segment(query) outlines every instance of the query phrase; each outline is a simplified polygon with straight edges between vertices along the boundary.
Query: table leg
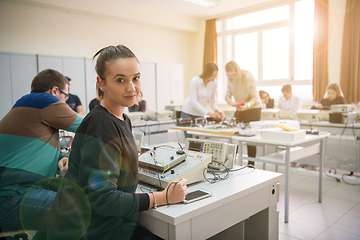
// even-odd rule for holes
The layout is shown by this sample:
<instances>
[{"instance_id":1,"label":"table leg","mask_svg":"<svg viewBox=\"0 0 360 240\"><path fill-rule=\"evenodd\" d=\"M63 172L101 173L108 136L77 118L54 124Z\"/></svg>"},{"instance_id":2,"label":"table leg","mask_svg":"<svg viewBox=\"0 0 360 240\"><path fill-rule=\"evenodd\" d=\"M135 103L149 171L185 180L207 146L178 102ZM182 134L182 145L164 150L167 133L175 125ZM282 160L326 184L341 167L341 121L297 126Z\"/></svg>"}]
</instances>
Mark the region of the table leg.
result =
<instances>
[{"instance_id":1,"label":"table leg","mask_svg":"<svg viewBox=\"0 0 360 240\"><path fill-rule=\"evenodd\" d=\"M325 149L324 140L325 140L324 138L320 140L320 145L319 162L319 185L318 202L321 203L322 201L322 185L323 171L324 161Z\"/></svg>"},{"instance_id":2,"label":"table leg","mask_svg":"<svg viewBox=\"0 0 360 240\"><path fill-rule=\"evenodd\" d=\"M290 147L288 146L286 147L285 160L285 223L288 223L289 221L289 184L290 166Z\"/></svg>"},{"instance_id":3,"label":"table leg","mask_svg":"<svg viewBox=\"0 0 360 240\"><path fill-rule=\"evenodd\" d=\"M276 163L275 168L275 172L278 172L278 166ZM275 152L278 152L278 147L276 144L275 148Z\"/></svg>"},{"instance_id":4,"label":"table leg","mask_svg":"<svg viewBox=\"0 0 360 240\"><path fill-rule=\"evenodd\" d=\"M242 166L242 141L239 141L238 146L238 162L239 166Z\"/></svg>"},{"instance_id":5,"label":"table leg","mask_svg":"<svg viewBox=\"0 0 360 240\"><path fill-rule=\"evenodd\" d=\"M266 156L266 145L263 145L263 156ZM266 165L267 164L263 163L263 170L266 170Z\"/></svg>"}]
</instances>

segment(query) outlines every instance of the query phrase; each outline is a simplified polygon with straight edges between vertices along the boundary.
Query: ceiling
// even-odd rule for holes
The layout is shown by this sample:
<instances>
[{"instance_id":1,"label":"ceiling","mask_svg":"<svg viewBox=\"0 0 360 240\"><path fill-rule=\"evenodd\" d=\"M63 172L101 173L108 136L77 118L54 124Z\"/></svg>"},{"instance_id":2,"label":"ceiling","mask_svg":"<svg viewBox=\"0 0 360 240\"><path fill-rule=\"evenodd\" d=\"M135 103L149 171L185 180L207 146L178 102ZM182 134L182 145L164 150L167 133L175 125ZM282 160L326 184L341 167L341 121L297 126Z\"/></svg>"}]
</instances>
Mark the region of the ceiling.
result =
<instances>
[{"instance_id":1,"label":"ceiling","mask_svg":"<svg viewBox=\"0 0 360 240\"><path fill-rule=\"evenodd\" d=\"M221 2L219 6L215 7L205 7L191 3L180 0L118 0L121 1L129 2L129 3L142 5L147 7L151 7L177 13L195 17L204 18L208 18L217 16L222 15L226 13L235 11L239 9L267 2L273 1L275 0L220 0Z\"/></svg>"}]
</instances>

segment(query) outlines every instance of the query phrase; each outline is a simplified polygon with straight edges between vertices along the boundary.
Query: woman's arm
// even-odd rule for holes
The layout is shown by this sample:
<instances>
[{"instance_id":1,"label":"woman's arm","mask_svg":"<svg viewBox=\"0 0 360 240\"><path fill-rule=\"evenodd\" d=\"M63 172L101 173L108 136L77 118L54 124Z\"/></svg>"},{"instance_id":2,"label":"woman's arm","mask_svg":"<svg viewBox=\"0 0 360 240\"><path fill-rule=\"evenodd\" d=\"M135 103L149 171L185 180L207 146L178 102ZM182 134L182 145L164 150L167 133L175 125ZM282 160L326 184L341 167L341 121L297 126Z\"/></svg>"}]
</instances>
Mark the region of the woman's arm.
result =
<instances>
[{"instance_id":1,"label":"woman's arm","mask_svg":"<svg viewBox=\"0 0 360 240\"><path fill-rule=\"evenodd\" d=\"M156 207L169 204L173 204L181 202L185 200L185 197L188 193L189 192L186 185L187 180L183 178L183 180L177 182L171 183L169 183L165 189L161 192L148 193L150 200L150 204L149 208L154 208L155 206L155 199L156 201Z\"/></svg>"}]
</instances>

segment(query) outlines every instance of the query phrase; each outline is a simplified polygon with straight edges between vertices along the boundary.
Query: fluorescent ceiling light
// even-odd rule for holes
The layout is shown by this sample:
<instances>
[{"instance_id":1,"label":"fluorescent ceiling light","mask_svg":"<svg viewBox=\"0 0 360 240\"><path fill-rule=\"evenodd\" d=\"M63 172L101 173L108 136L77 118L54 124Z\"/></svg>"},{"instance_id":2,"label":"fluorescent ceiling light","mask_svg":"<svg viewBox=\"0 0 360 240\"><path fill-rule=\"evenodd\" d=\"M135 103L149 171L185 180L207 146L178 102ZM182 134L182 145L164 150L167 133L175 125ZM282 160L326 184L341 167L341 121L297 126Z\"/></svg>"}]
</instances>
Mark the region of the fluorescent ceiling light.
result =
<instances>
[{"instance_id":1,"label":"fluorescent ceiling light","mask_svg":"<svg viewBox=\"0 0 360 240\"><path fill-rule=\"evenodd\" d=\"M210 7L215 7L219 5L220 4L220 0L184 0L184 1L196 4L203 6Z\"/></svg>"}]
</instances>

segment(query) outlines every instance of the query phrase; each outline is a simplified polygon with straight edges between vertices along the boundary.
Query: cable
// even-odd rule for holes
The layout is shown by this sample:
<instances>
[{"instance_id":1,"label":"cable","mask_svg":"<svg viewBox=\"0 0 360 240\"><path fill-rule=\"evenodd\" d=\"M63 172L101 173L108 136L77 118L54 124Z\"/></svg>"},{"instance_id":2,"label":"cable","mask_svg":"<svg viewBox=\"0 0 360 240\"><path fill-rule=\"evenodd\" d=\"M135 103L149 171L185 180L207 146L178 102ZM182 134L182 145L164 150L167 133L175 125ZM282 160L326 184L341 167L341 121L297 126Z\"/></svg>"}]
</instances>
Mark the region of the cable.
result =
<instances>
[{"instance_id":1,"label":"cable","mask_svg":"<svg viewBox=\"0 0 360 240\"><path fill-rule=\"evenodd\" d=\"M346 130L348 122L348 116L343 130L340 136L340 140L342 136L343 135L345 130Z\"/></svg>"},{"instance_id":2,"label":"cable","mask_svg":"<svg viewBox=\"0 0 360 240\"><path fill-rule=\"evenodd\" d=\"M160 146L156 146L156 148L167 147L171 148L176 149L175 147L168 145L158 145Z\"/></svg>"},{"instance_id":3,"label":"cable","mask_svg":"<svg viewBox=\"0 0 360 240\"><path fill-rule=\"evenodd\" d=\"M352 124L353 135L355 140L357 139L356 135L355 134L355 125L354 127L355 123L354 121Z\"/></svg>"},{"instance_id":4,"label":"cable","mask_svg":"<svg viewBox=\"0 0 360 240\"><path fill-rule=\"evenodd\" d=\"M330 168L329 172L325 172L325 175L329 177L333 178L338 182L340 182L340 178L339 180L337 177L329 175L328 173L331 173L332 168L331 170ZM334 175L335 175L337 171L335 170L337 169L333 169L334 171Z\"/></svg>"},{"instance_id":5,"label":"cable","mask_svg":"<svg viewBox=\"0 0 360 240\"><path fill-rule=\"evenodd\" d=\"M360 183L350 183L345 181L344 176L354 176L354 175L350 173L351 174L343 174L342 177L343 182L349 185L360 185Z\"/></svg>"},{"instance_id":6,"label":"cable","mask_svg":"<svg viewBox=\"0 0 360 240\"><path fill-rule=\"evenodd\" d=\"M157 170L158 170L156 166L156 162L157 163L155 159L156 158L153 158L155 166L156 175L157 175L159 181L159 185L161 189L163 189L159 174ZM155 154L155 151L154 152Z\"/></svg>"},{"instance_id":7,"label":"cable","mask_svg":"<svg viewBox=\"0 0 360 240\"><path fill-rule=\"evenodd\" d=\"M230 177L229 176L230 172L234 172L242 170L246 168L251 168L255 169L256 168L252 165L243 166L243 167L236 169L230 169L226 167L223 163L217 162L215 162L223 166L225 168L222 170L216 170L212 168L205 168L203 171L203 176L205 180L211 183L214 183L218 181L225 180ZM205 172L207 169L207 173L212 174L213 176L213 178L208 178L205 176ZM221 176L224 174L225 174L225 176Z\"/></svg>"},{"instance_id":8,"label":"cable","mask_svg":"<svg viewBox=\"0 0 360 240\"><path fill-rule=\"evenodd\" d=\"M171 185L174 184L176 185L179 181L174 181L170 182L170 183L167 188L166 191L166 199L167 205L169 205L168 198L168 192L170 188Z\"/></svg>"}]
</instances>

